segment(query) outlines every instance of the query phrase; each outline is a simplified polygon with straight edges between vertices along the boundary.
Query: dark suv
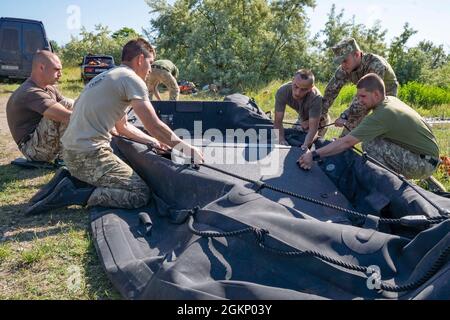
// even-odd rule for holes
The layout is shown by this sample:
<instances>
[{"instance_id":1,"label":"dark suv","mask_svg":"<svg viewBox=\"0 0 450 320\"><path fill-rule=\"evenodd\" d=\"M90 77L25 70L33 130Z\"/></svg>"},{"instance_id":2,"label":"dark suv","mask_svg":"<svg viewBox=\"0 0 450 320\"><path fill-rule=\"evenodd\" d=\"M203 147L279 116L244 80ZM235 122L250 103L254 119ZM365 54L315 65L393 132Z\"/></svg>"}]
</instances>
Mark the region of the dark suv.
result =
<instances>
[{"instance_id":1,"label":"dark suv","mask_svg":"<svg viewBox=\"0 0 450 320\"><path fill-rule=\"evenodd\" d=\"M107 55L86 55L83 59L81 66L81 77L86 85L91 79L100 74L110 69L115 67L114 57Z\"/></svg>"},{"instance_id":2,"label":"dark suv","mask_svg":"<svg viewBox=\"0 0 450 320\"><path fill-rule=\"evenodd\" d=\"M48 39L42 22L34 20L15 18L2 18L0 20L0 77L24 79L30 76L31 72L33 55L39 50L52 50L51 46Z\"/></svg>"}]
</instances>

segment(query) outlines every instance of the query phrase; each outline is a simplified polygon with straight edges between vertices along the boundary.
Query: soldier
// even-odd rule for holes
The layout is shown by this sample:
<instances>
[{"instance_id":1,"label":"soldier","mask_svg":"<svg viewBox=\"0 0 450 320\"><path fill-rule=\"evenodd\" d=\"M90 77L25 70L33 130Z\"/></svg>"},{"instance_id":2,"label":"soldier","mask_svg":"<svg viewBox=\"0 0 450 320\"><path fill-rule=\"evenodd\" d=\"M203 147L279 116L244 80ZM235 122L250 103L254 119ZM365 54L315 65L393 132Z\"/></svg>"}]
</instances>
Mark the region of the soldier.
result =
<instances>
[{"instance_id":1,"label":"soldier","mask_svg":"<svg viewBox=\"0 0 450 320\"><path fill-rule=\"evenodd\" d=\"M178 100L180 91L177 81L179 74L179 70L172 61L168 60L156 60L152 65L152 71L147 79L147 84L150 94L150 98L151 100L154 93L158 100L162 100L158 90L158 85L161 83L167 87L169 91L169 100Z\"/></svg>"},{"instance_id":2,"label":"soldier","mask_svg":"<svg viewBox=\"0 0 450 320\"><path fill-rule=\"evenodd\" d=\"M388 96L397 96L398 86L399 85L395 74L391 66L384 58L374 54L366 53L362 52L354 38L348 38L341 41L332 49L335 55L334 61L340 65L335 74L326 87L323 102L323 107L324 111L328 111L344 85L349 82L356 84L364 76L370 73L374 73L380 76L384 81L386 88L386 92ZM357 127L358 125L367 114L368 111L359 103L355 96L348 109L344 111L336 122L336 126L341 127L346 126L351 130ZM342 136L348 133L348 130L344 129Z\"/></svg>"},{"instance_id":3,"label":"soldier","mask_svg":"<svg viewBox=\"0 0 450 320\"><path fill-rule=\"evenodd\" d=\"M367 74L357 84L357 95L360 105L365 108L366 113L372 110L371 114L365 117L358 127L345 136L313 152L308 151L300 157L299 162L302 168L310 169L313 161L317 161L321 158L334 155L342 152L361 142L364 151L387 167L409 179L418 179L430 177L439 165L439 148L431 129L418 113L395 97L386 95L383 81L377 74Z\"/></svg>"},{"instance_id":4,"label":"soldier","mask_svg":"<svg viewBox=\"0 0 450 320\"><path fill-rule=\"evenodd\" d=\"M73 104L73 100L63 97L55 86L56 82L60 79L61 75L62 67L60 59L53 53L49 51L38 51L33 58L31 75L11 96L7 104L6 111L9 128L13 138L17 144L19 149L28 161L33 161L52 162L61 154L61 145L60 140L69 122L71 111Z\"/></svg>"},{"instance_id":5,"label":"soldier","mask_svg":"<svg viewBox=\"0 0 450 320\"><path fill-rule=\"evenodd\" d=\"M289 145L285 140L283 122L287 104L298 113L298 117L299 129L307 133L305 140L302 146L303 149L310 147L314 141L317 135L322 137L326 134L326 129L317 130L320 126L322 127L330 123L330 118L328 113L322 113L322 97L320 91L314 86L315 78L313 73L309 70L301 69L296 72L292 81L281 86L276 93L275 102L275 115L274 128L279 130L279 144Z\"/></svg>"},{"instance_id":6,"label":"soldier","mask_svg":"<svg viewBox=\"0 0 450 320\"><path fill-rule=\"evenodd\" d=\"M35 214L72 204L120 208L138 208L146 205L149 199L150 191L146 184L131 168L112 152L110 145L111 137L110 132L114 127L120 135L142 143L151 143L161 148L174 147L180 148L187 156L192 157L197 163L203 160L201 152L196 148L180 140L170 128L160 121L149 100L147 88L145 82L155 56L154 48L145 40L140 38L129 42L124 46L122 56L122 65L99 75L92 80L84 90L76 102L70 123L62 139L64 148L63 157L72 177L65 177L59 182L53 182L57 185L52 192L34 204L27 210L27 214ZM141 121L145 128L153 137L146 134L127 121L127 111L130 104ZM91 186L80 185L73 177L77 178Z\"/></svg>"}]
</instances>

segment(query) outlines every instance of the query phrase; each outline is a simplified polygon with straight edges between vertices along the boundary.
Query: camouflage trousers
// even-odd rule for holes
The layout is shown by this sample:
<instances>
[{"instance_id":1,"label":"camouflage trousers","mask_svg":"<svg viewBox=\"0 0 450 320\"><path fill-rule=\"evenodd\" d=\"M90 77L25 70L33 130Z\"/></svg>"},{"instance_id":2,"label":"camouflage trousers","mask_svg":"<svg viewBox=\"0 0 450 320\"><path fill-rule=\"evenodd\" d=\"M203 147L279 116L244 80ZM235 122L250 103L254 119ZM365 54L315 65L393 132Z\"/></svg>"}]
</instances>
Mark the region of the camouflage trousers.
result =
<instances>
[{"instance_id":1,"label":"camouflage trousers","mask_svg":"<svg viewBox=\"0 0 450 320\"><path fill-rule=\"evenodd\" d=\"M177 81L173 75L168 71L155 68L152 68L152 72L148 75L147 82L147 86L149 90L150 98L151 100L153 96L153 88L160 83L164 84L168 88L169 92L169 99L176 101L179 99L179 95L180 91Z\"/></svg>"},{"instance_id":2,"label":"camouflage trousers","mask_svg":"<svg viewBox=\"0 0 450 320\"><path fill-rule=\"evenodd\" d=\"M363 105L359 103L358 98L355 96L352 101L349 107L344 113L347 115L348 119L346 123L346 128L344 128L343 133L342 131L341 137L346 136L350 131L354 129L361 123L364 118L369 112ZM348 128L349 130L346 129Z\"/></svg>"},{"instance_id":3,"label":"camouflage trousers","mask_svg":"<svg viewBox=\"0 0 450 320\"><path fill-rule=\"evenodd\" d=\"M362 144L363 150L370 156L374 158L389 168L409 179L422 179L430 177L437 168L430 163L426 159L422 159L419 155L408 150L394 143L381 138L377 138L369 142Z\"/></svg>"},{"instance_id":4,"label":"camouflage trousers","mask_svg":"<svg viewBox=\"0 0 450 320\"><path fill-rule=\"evenodd\" d=\"M329 128L324 126L326 126L331 123L331 118L329 114L328 113L323 115L322 114L319 124L319 128L321 127L326 127L318 130L318 135L319 137L323 137L325 136L328 129ZM298 119L292 128L303 132L307 132L302 128L301 123L304 121L300 118L298 118Z\"/></svg>"},{"instance_id":5,"label":"camouflage trousers","mask_svg":"<svg viewBox=\"0 0 450 320\"><path fill-rule=\"evenodd\" d=\"M43 117L35 130L31 135L29 140L22 144L19 144L19 149L28 161L33 161L53 162L62 152L62 146L60 139L67 128L67 124L55 122L55 121Z\"/></svg>"},{"instance_id":6,"label":"camouflage trousers","mask_svg":"<svg viewBox=\"0 0 450 320\"><path fill-rule=\"evenodd\" d=\"M64 162L73 176L96 187L89 199L87 205L89 207L97 206L117 208L133 209L145 206L148 202L150 197L150 190L144 181L138 176L136 172L112 152L111 147L103 147L97 150L86 152L81 152L69 150L64 150L63 155Z\"/></svg>"}]
</instances>

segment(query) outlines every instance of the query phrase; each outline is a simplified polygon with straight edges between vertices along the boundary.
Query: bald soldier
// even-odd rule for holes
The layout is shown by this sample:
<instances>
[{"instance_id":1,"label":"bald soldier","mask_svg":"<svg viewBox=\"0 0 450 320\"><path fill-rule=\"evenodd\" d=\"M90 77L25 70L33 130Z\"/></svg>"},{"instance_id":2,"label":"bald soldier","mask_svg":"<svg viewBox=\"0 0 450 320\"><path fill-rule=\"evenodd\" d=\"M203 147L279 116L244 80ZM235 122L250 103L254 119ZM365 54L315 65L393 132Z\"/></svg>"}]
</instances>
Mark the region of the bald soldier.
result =
<instances>
[{"instance_id":1,"label":"bald soldier","mask_svg":"<svg viewBox=\"0 0 450 320\"><path fill-rule=\"evenodd\" d=\"M63 97L55 86L62 74L62 67L60 59L53 53L49 51L37 51L33 58L31 75L12 95L7 104L6 111L9 128L13 138L17 144L19 149L28 161L34 161L53 162L61 153L61 144L60 139L64 133L70 118L73 105L73 100Z\"/></svg>"},{"instance_id":2,"label":"bald soldier","mask_svg":"<svg viewBox=\"0 0 450 320\"><path fill-rule=\"evenodd\" d=\"M332 78L329 82L325 90L322 109L327 112L338 95L343 86L347 83L357 84L362 77L370 73L374 73L381 77L385 85L387 96L397 96L399 83L393 70L389 63L383 57L373 54L362 52L355 39L350 38L343 40L336 45L332 49L335 55L334 61L340 65ZM348 109L344 111L336 122L336 126L341 127L345 126L351 130L357 127L368 112L358 101L355 95ZM343 135L349 134L347 130L344 130Z\"/></svg>"},{"instance_id":3,"label":"bald soldier","mask_svg":"<svg viewBox=\"0 0 450 320\"><path fill-rule=\"evenodd\" d=\"M330 118L328 114L322 112L322 97L320 91L315 85L315 79L314 75L310 70L304 69L300 69L295 74L292 81L281 86L278 90L275 97L275 116L274 127L278 132L280 144L288 145L285 139L283 124L285 114L286 104L298 113L298 128L307 134L301 149L309 148L318 136L323 137L327 131L324 126L330 123Z\"/></svg>"}]
</instances>

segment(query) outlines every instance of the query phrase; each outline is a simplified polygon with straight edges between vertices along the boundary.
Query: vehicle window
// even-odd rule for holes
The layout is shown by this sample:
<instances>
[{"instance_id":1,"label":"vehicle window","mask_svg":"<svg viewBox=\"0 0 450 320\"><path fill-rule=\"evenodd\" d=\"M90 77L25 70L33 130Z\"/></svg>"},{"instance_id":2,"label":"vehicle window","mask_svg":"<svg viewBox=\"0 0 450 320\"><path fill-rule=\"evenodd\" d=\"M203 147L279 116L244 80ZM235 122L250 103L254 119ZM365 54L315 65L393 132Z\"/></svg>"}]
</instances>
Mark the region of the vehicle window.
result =
<instances>
[{"instance_id":1,"label":"vehicle window","mask_svg":"<svg viewBox=\"0 0 450 320\"><path fill-rule=\"evenodd\" d=\"M20 51L19 42L19 30L10 28L7 28L3 29L1 48L2 50L13 51Z\"/></svg>"},{"instance_id":2,"label":"vehicle window","mask_svg":"<svg viewBox=\"0 0 450 320\"><path fill-rule=\"evenodd\" d=\"M113 62L111 58L105 57L86 57L85 64L89 65L102 66L107 66L112 65Z\"/></svg>"},{"instance_id":3,"label":"vehicle window","mask_svg":"<svg viewBox=\"0 0 450 320\"><path fill-rule=\"evenodd\" d=\"M28 53L34 54L38 49L43 49L44 47L43 38L42 34L40 30L34 30L30 29L28 30L24 30L24 34L25 52Z\"/></svg>"}]
</instances>

